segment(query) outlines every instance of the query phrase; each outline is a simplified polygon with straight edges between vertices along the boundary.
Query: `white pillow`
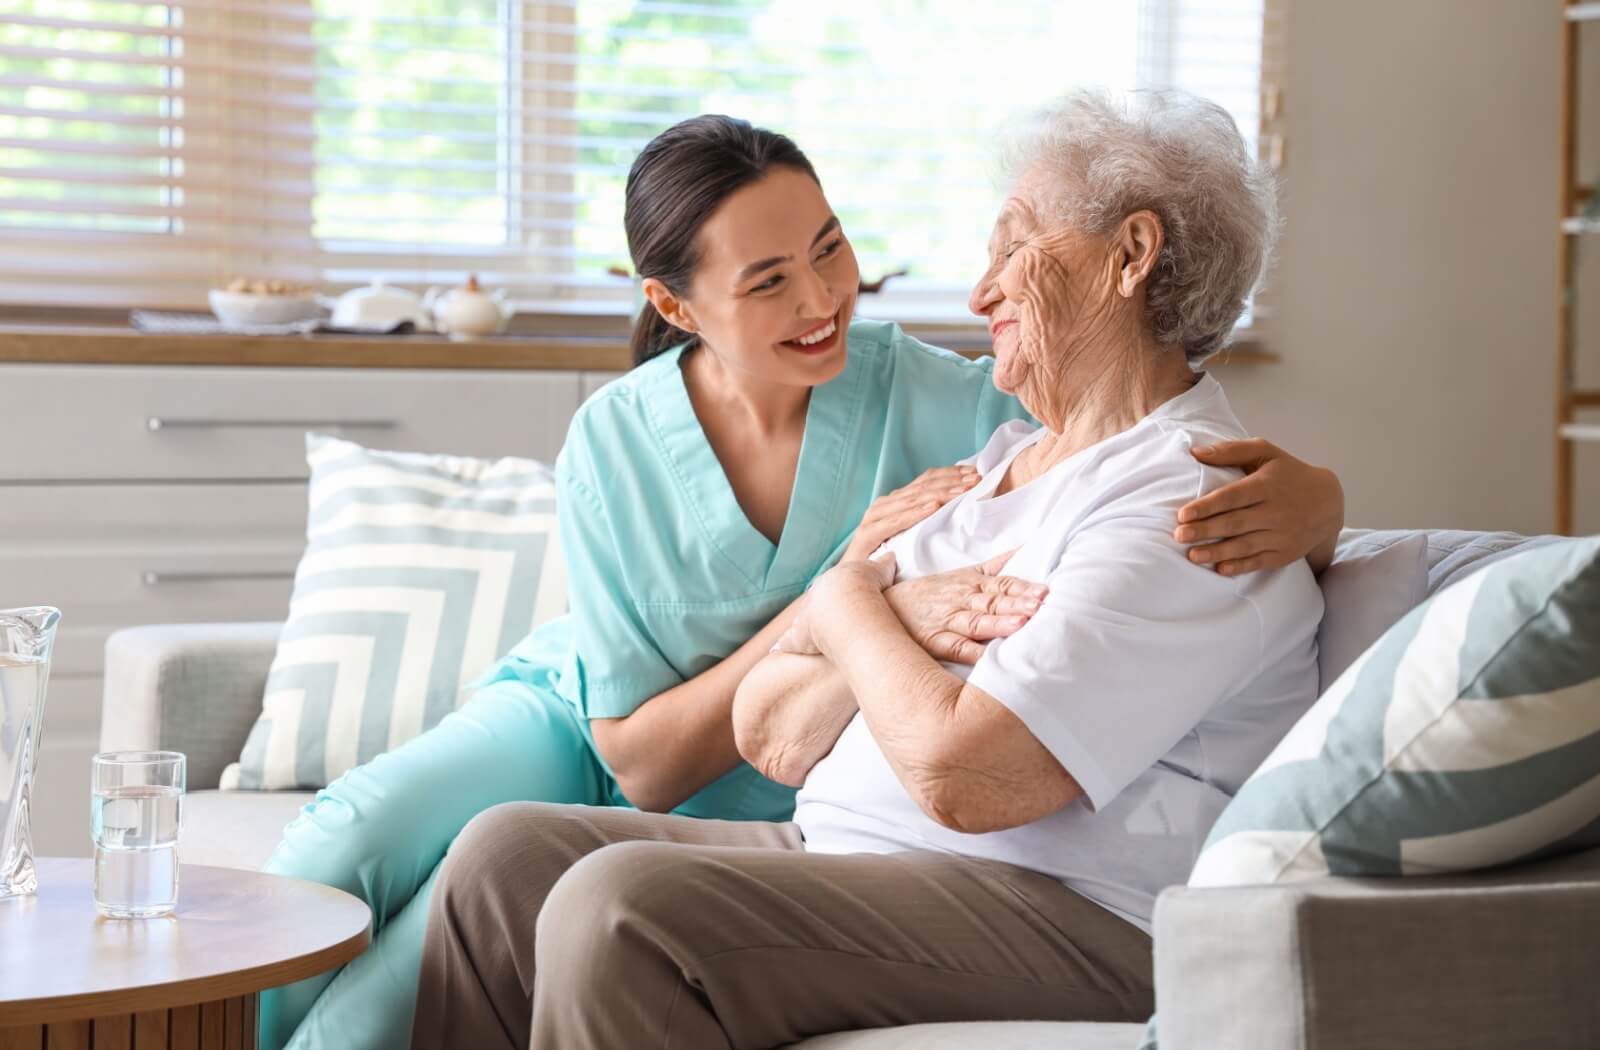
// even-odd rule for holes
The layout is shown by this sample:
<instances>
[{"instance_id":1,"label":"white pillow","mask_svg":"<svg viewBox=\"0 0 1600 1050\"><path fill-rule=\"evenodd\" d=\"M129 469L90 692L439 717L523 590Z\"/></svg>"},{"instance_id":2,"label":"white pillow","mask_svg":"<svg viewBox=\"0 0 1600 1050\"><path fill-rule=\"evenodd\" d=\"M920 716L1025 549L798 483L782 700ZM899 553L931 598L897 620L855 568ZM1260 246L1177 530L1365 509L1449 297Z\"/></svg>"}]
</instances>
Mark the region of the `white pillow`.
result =
<instances>
[{"instance_id":1,"label":"white pillow","mask_svg":"<svg viewBox=\"0 0 1600 1050\"><path fill-rule=\"evenodd\" d=\"M1600 594L1600 536L1537 547L1495 563L1440 591L1397 623L1325 692L1237 793L1212 829L1189 881L1190 886L1250 885L1335 875L1433 874L1491 866L1600 844Z\"/></svg>"}]
</instances>

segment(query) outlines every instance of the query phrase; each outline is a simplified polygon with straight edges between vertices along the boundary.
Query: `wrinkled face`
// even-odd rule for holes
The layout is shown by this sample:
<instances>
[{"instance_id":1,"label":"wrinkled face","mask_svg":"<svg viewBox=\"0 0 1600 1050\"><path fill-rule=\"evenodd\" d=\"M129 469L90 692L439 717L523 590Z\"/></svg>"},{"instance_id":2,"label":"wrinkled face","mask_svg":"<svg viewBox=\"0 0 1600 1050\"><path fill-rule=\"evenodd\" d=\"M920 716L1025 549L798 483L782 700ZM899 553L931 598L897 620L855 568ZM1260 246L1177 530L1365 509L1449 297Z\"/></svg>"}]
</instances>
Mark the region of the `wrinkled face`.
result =
<instances>
[{"instance_id":1,"label":"wrinkled face","mask_svg":"<svg viewBox=\"0 0 1600 1050\"><path fill-rule=\"evenodd\" d=\"M858 295L859 269L850 244L818 184L803 172L781 167L729 197L700 230L701 263L683 301L684 311L707 348L728 368L764 381L812 387L836 377L846 364L846 332Z\"/></svg>"},{"instance_id":2,"label":"wrinkled face","mask_svg":"<svg viewBox=\"0 0 1600 1050\"><path fill-rule=\"evenodd\" d=\"M1037 396L1064 375L1074 348L1098 330L1114 300L1115 276L1108 239L1076 231L1053 215L1051 188L1057 176L1041 167L1030 168L1016 181L998 216L989 243L989 265L975 285L968 303L972 312L988 319L996 360L994 384L1003 391L1021 396L1027 404L1031 386ZM1023 302L1031 300L1035 308L1025 311Z\"/></svg>"}]
</instances>

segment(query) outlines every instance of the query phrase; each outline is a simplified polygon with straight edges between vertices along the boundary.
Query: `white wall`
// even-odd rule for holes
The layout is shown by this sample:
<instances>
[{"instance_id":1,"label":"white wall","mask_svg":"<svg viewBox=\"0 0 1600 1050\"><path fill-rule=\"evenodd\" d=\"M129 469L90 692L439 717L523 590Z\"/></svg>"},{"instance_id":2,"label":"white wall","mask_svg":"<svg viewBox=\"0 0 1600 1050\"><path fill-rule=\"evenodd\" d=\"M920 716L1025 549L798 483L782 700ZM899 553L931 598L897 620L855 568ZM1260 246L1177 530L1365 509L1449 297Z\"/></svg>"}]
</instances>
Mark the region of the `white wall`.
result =
<instances>
[{"instance_id":1,"label":"white wall","mask_svg":"<svg viewBox=\"0 0 1600 1050\"><path fill-rule=\"evenodd\" d=\"M1553 525L1552 452L1556 249L1559 4L1556 0L1292 0L1286 104L1285 236L1275 283L1279 300L1272 345L1286 356L1282 365L1228 368L1221 376L1247 425L1311 459L1336 467L1345 481L1351 525L1546 530ZM1588 491L1579 529L1600 530L1600 457L1591 452L1579 466ZM1594 238L1595 270L1600 271L1600 238Z\"/></svg>"}]
</instances>

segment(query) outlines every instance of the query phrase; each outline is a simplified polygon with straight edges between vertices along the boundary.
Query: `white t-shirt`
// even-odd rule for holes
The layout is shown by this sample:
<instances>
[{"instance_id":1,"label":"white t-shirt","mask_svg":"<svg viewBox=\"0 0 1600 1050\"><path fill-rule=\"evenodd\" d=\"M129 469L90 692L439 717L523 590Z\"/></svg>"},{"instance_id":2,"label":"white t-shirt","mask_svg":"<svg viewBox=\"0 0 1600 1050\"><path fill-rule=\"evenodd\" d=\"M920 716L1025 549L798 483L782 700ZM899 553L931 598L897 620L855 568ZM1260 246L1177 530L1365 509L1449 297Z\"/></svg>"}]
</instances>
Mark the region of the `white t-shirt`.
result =
<instances>
[{"instance_id":1,"label":"white t-shirt","mask_svg":"<svg viewBox=\"0 0 1600 1050\"><path fill-rule=\"evenodd\" d=\"M1147 930L1156 894L1186 877L1213 822L1239 787L1317 694L1316 631L1323 609L1320 591L1307 564L1230 579L1190 563L1172 535L1179 506L1239 475L1199 464L1189 448L1245 436L1218 382L1207 376L1127 430L1079 452L1023 487L993 496L1012 459L1044 433L1021 421L1003 425L973 461L983 475L979 485L890 542L901 580L964 567L1016 548L1004 573L1047 583L1051 590L1042 609L1016 635L991 642L975 667L945 666L1010 709L1083 788L1084 797L1033 823L994 833L963 835L926 817L901 785L859 713L798 794L796 818L811 852L841 853L932 849L1003 861L1044 873Z\"/></svg>"}]
</instances>

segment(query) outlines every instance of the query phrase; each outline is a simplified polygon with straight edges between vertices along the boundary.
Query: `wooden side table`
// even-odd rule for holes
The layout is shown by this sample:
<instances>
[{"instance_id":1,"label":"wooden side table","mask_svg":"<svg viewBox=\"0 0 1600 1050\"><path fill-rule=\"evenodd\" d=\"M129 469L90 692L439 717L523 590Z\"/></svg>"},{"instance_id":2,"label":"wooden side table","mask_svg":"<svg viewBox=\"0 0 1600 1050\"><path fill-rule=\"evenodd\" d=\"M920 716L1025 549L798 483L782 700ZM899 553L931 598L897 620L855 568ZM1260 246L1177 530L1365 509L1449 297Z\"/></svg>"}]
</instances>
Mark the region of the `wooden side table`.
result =
<instances>
[{"instance_id":1,"label":"wooden side table","mask_svg":"<svg viewBox=\"0 0 1600 1050\"><path fill-rule=\"evenodd\" d=\"M34 897L0 902L0 1050L253 1050L257 1045L256 993L325 972L354 958L368 945L369 908L355 897L327 886L252 871L181 865L178 908L172 916L140 920L109 920L97 916L92 897L93 861L85 859L43 859L38 863L39 891Z\"/></svg>"}]
</instances>

